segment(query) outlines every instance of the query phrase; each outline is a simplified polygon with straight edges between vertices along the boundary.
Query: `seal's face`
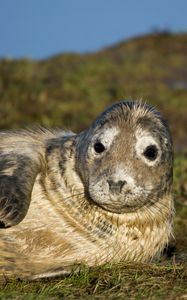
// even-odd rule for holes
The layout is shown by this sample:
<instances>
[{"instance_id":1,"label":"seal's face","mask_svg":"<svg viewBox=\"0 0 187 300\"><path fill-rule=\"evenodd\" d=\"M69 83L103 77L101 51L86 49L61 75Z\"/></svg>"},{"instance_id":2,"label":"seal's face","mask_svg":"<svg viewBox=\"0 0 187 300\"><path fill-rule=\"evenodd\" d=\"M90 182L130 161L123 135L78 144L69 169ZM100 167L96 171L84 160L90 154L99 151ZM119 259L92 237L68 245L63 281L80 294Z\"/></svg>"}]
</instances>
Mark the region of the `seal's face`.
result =
<instances>
[{"instance_id":1,"label":"seal's face","mask_svg":"<svg viewBox=\"0 0 187 300\"><path fill-rule=\"evenodd\" d=\"M152 108L136 102L122 102L113 106L101 115L84 134L79 151L79 168L88 196L94 203L107 210L117 213L129 212L134 211L143 206L149 206L156 202L166 194L171 192L172 176L172 146L170 136L162 118L159 113Z\"/></svg>"}]
</instances>

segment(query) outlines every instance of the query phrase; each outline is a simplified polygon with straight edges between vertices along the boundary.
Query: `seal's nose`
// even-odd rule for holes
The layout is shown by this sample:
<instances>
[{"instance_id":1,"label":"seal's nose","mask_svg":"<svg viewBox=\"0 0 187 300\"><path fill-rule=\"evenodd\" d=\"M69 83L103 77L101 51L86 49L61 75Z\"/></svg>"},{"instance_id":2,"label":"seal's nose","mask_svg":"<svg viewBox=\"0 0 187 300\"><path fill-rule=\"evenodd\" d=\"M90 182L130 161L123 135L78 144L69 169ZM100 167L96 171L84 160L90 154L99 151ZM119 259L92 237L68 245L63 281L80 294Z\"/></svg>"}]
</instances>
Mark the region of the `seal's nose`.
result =
<instances>
[{"instance_id":1,"label":"seal's nose","mask_svg":"<svg viewBox=\"0 0 187 300\"><path fill-rule=\"evenodd\" d=\"M126 183L126 181L122 181L120 180L117 182L111 181L113 180L108 180L109 189L111 193L116 194L122 193L121 192L123 187Z\"/></svg>"}]
</instances>

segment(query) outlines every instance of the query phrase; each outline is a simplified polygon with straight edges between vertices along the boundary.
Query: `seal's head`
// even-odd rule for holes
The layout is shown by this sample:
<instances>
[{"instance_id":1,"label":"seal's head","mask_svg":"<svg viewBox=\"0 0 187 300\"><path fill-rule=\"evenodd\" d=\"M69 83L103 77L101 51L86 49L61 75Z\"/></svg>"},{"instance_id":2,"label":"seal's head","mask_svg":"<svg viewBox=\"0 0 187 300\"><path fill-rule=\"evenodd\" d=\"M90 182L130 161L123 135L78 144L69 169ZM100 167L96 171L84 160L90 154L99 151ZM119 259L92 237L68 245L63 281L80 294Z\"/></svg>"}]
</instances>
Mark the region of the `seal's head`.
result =
<instances>
[{"instance_id":1,"label":"seal's head","mask_svg":"<svg viewBox=\"0 0 187 300\"><path fill-rule=\"evenodd\" d=\"M140 102L128 102L124 101L113 105L98 117L88 129L81 136L77 146L77 169L84 184L86 193L89 199L99 206L108 211L118 213L131 212L135 211L143 206L150 206L166 195L171 193L172 183L172 141L166 124L159 112L153 108Z\"/></svg>"}]
</instances>

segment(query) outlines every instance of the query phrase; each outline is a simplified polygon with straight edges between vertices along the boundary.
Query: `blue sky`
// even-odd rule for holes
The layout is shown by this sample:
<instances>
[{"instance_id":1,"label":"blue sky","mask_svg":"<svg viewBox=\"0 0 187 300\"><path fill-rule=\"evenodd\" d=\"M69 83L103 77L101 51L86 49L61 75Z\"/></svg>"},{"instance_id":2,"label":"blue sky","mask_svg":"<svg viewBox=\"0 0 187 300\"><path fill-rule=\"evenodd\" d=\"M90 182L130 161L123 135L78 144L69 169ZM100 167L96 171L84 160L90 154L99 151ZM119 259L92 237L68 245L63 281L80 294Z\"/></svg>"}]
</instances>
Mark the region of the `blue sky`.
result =
<instances>
[{"instance_id":1,"label":"blue sky","mask_svg":"<svg viewBox=\"0 0 187 300\"><path fill-rule=\"evenodd\" d=\"M88 52L97 50L125 39L149 32L155 29L169 29L175 32L187 31L187 0L103 0L0 0L0 57L12 57L14 58L27 57L38 59L47 57L58 53L67 52Z\"/></svg>"}]
</instances>

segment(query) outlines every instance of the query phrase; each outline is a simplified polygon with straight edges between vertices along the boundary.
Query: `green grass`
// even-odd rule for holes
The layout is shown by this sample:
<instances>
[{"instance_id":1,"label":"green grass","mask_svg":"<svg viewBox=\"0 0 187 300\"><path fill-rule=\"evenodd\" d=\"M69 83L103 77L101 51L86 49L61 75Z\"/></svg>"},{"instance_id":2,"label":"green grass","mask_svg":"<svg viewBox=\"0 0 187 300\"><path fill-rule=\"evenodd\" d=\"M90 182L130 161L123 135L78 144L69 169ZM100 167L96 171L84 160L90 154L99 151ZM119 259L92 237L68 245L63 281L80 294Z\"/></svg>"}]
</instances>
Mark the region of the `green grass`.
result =
<instances>
[{"instance_id":1,"label":"green grass","mask_svg":"<svg viewBox=\"0 0 187 300\"><path fill-rule=\"evenodd\" d=\"M110 266L107 265L102 267L89 269L84 268L77 274L73 274L65 278L55 279L53 280L33 282L13 282L6 285L0 293L0 299L74 299L158 299L178 299L183 296L187 295L187 269L184 265L171 262L170 265L165 266L161 265L157 265L125 264Z\"/></svg>"}]
</instances>

